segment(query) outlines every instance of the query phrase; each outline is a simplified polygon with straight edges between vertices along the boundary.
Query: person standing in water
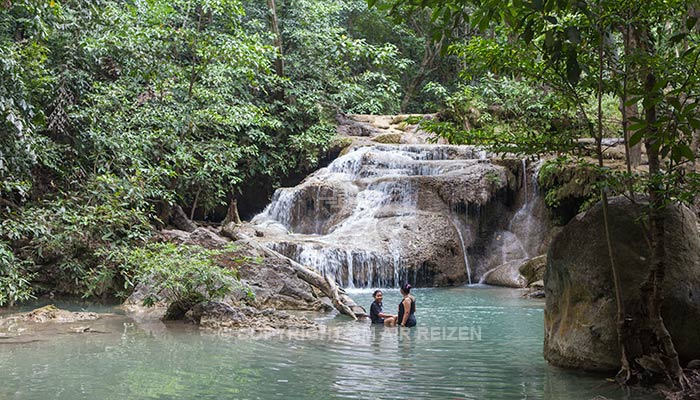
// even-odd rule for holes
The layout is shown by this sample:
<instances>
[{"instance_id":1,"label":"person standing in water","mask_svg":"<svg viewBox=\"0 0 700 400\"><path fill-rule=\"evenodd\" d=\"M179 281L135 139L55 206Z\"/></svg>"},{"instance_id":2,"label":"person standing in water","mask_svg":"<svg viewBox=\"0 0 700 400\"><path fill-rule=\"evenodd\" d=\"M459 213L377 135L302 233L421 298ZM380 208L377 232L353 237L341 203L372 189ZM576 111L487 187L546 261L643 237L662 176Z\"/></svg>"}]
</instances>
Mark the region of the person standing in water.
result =
<instances>
[{"instance_id":1,"label":"person standing in water","mask_svg":"<svg viewBox=\"0 0 700 400\"><path fill-rule=\"evenodd\" d=\"M386 326L396 326L397 316L383 313L383 306L382 302L383 298L383 293L379 290L375 290L373 294L374 301L370 308L370 316L372 324L383 324Z\"/></svg>"},{"instance_id":2,"label":"person standing in water","mask_svg":"<svg viewBox=\"0 0 700 400\"><path fill-rule=\"evenodd\" d=\"M403 327L411 327L415 326L417 322L415 316L416 307L415 304L415 299L410 293L411 285L407 283L402 285L400 291L403 296L403 298L399 305L398 318L398 323Z\"/></svg>"}]
</instances>

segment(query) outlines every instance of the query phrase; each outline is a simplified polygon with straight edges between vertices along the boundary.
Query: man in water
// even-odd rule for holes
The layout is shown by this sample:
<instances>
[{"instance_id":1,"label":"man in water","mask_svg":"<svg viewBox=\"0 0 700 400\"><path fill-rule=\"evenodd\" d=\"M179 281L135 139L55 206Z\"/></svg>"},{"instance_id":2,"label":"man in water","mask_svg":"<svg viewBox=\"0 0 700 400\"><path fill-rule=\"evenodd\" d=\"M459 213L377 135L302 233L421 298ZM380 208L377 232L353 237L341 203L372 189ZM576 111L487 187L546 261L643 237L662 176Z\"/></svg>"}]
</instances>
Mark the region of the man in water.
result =
<instances>
[{"instance_id":1,"label":"man in water","mask_svg":"<svg viewBox=\"0 0 700 400\"><path fill-rule=\"evenodd\" d=\"M382 312L383 303L382 305L383 295L381 290L375 290L373 294L374 301L370 308L370 317L373 324L384 324L384 326L396 326L397 317L396 315L386 314Z\"/></svg>"}]
</instances>

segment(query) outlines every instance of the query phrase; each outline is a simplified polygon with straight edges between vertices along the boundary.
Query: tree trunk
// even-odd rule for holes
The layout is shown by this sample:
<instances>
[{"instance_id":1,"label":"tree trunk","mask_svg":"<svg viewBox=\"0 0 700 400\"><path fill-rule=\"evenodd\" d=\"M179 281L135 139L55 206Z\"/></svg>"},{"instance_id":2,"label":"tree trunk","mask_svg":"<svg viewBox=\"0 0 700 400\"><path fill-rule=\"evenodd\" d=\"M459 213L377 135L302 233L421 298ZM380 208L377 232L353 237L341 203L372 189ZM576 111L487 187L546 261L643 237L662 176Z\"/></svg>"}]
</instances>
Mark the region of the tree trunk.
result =
<instances>
[{"instance_id":1,"label":"tree trunk","mask_svg":"<svg viewBox=\"0 0 700 400\"><path fill-rule=\"evenodd\" d=\"M235 224L241 224L241 221L237 207L237 199L233 198L230 202L228 207L227 214L223 222L222 221L222 226L226 226L227 224L232 222Z\"/></svg>"},{"instance_id":2,"label":"tree trunk","mask_svg":"<svg viewBox=\"0 0 700 400\"><path fill-rule=\"evenodd\" d=\"M656 105L650 105L645 110L645 119L648 126L644 143L649 161L649 175L650 183L648 187L649 203L649 228L651 252L649 274L640 289L641 300L636 312L627 316L625 322L624 338L630 362L630 377L637 382L650 383L662 382L669 383L676 387L683 387L685 379L673 342L661 315L661 308L663 301L662 286L665 274L665 203L664 194L654 179L661 173L661 157L655 144L657 134L655 124L657 117ZM656 83L656 78L653 73L648 73L643 87L649 96Z\"/></svg>"},{"instance_id":3,"label":"tree trunk","mask_svg":"<svg viewBox=\"0 0 700 400\"><path fill-rule=\"evenodd\" d=\"M183 209L177 204L172 207L172 211L170 219L173 226L178 229L189 232L193 232L197 227L187 216Z\"/></svg>"},{"instance_id":4,"label":"tree trunk","mask_svg":"<svg viewBox=\"0 0 700 400\"><path fill-rule=\"evenodd\" d=\"M625 142L628 147L629 159L629 163L632 170L641 164L642 152L642 143L640 142L633 146L627 145L634 132L629 129L629 121L639 117L638 108L637 104L629 105L625 106L624 104L627 100L627 96L625 94L620 100L620 110L622 114L623 122L623 127Z\"/></svg>"},{"instance_id":5,"label":"tree trunk","mask_svg":"<svg viewBox=\"0 0 700 400\"><path fill-rule=\"evenodd\" d=\"M637 104L625 105L628 100L628 82L630 82L630 77L634 72L628 63L622 72L624 75L624 85L619 107L622 117L622 121L628 167L630 170L637 167L641 164L641 155L642 143L640 142L633 146L629 146L630 137L634 134L629 128L629 120L639 117L638 108ZM625 24L621 29L624 40L624 45L625 63L627 63L630 53L630 49L639 47L635 35L630 34L631 28L629 24Z\"/></svg>"},{"instance_id":6,"label":"tree trunk","mask_svg":"<svg viewBox=\"0 0 700 400\"><path fill-rule=\"evenodd\" d=\"M267 0L270 16L270 26L275 38L273 43L277 50L277 56L275 60L275 71L278 77L284 77L284 69L283 48L282 39L279 27L279 23L277 15L276 6L275 0Z\"/></svg>"},{"instance_id":7,"label":"tree trunk","mask_svg":"<svg viewBox=\"0 0 700 400\"><path fill-rule=\"evenodd\" d=\"M238 233L236 239L245 242L254 248L270 257L278 258L286 262L295 272L298 277L312 286L316 287L326 296L330 299L334 307L341 313L349 316L356 321L358 316L362 317L366 316L366 312L362 307L358 305L348 296L344 293L343 289L338 287L335 282L331 279L326 278L314 270L303 265L257 242L243 233Z\"/></svg>"},{"instance_id":8,"label":"tree trunk","mask_svg":"<svg viewBox=\"0 0 700 400\"><path fill-rule=\"evenodd\" d=\"M665 195L656 178L663 173L658 145L657 106L653 100L661 95L656 87L657 78L652 71L648 71L642 84L646 99L652 100L645 102L644 116L647 127L644 137L644 142L649 162L649 178L648 193L650 205L648 213L649 219L650 266L648 275L640 288L640 301L627 309L621 332L623 347L629 367L626 371L624 365L617 378L622 383L631 383L636 382L648 384L669 383L676 387L683 387L685 380L678 356L661 314L661 308L663 300L662 288L665 272ZM630 42L638 46L634 49L646 56L653 55L654 45L648 27L641 26L632 29Z\"/></svg>"},{"instance_id":9,"label":"tree trunk","mask_svg":"<svg viewBox=\"0 0 700 400\"><path fill-rule=\"evenodd\" d=\"M427 77L435 68L435 61L442 50L444 42L444 38L442 38L436 42L429 38L428 37L424 50L423 58L416 74L408 84L400 107L400 112L405 113L416 91Z\"/></svg>"}]
</instances>

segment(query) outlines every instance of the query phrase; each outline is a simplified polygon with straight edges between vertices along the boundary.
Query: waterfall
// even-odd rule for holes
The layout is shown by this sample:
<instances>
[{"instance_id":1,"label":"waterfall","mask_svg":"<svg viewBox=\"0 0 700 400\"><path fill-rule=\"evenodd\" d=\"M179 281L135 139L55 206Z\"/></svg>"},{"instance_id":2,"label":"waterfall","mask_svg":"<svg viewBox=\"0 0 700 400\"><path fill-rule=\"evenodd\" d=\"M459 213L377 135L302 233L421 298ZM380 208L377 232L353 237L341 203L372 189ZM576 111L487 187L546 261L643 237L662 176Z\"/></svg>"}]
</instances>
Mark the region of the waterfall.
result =
<instances>
[{"instance_id":1,"label":"waterfall","mask_svg":"<svg viewBox=\"0 0 700 400\"><path fill-rule=\"evenodd\" d=\"M353 263L353 258L351 253L346 253L347 261L347 275L348 275L346 287L349 288L355 288L354 284Z\"/></svg>"},{"instance_id":2,"label":"waterfall","mask_svg":"<svg viewBox=\"0 0 700 400\"><path fill-rule=\"evenodd\" d=\"M526 159L522 159L521 161L522 175L523 189L525 200L525 204L527 205L529 201L528 202L529 197L528 196L527 175L527 163Z\"/></svg>"},{"instance_id":3,"label":"waterfall","mask_svg":"<svg viewBox=\"0 0 700 400\"><path fill-rule=\"evenodd\" d=\"M468 259L467 248L465 244L464 237L460 228L451 218L451 221L458 235L460 243L463 256L464 264L467 274L468 284L472 284L471 272L469 263Z\"/></svg>"},{"instance_id":4,"label":"waterfall","mask_svg":"<svg viewBox=\"0 0 700 400\"><path fill-rule=\"evenodd\" d=\"M539 194L537 176L543 162L539 161L532 166L528 174L527 161L523 159L520 164L522 172L520 198L519 205L508 221L507 225L495 235L494 240L489 249L490 254L486 262L488 269L492 269L500 265L517 261L523 261L541 254L544 239L548 228L541 213L544 208L544 199Z\"/></svg>"},{"instance_id":5,"label":"waterfall","mask_svg":"<svg viewBox=\"0 0 700 400\"><path fill-rule=\"evenodd\" d=\"M512 173L504 166L492 163L486 151L472 146L375 144L354 147L328 165L312 174L295 187L278 189L267 207L252 220L265 245L316 270L345 287L396 287L407 280L414 286L472 283L477 266L470 265L468 249L479 239L464 228L461 217L455 217L452 206L459 203L465 207L464 222L467 227L479 222L482 207L495 199L496 194L510 186ZM466 211L469 206L478 212L472 218Z\"/></svg>"}]
</instances>

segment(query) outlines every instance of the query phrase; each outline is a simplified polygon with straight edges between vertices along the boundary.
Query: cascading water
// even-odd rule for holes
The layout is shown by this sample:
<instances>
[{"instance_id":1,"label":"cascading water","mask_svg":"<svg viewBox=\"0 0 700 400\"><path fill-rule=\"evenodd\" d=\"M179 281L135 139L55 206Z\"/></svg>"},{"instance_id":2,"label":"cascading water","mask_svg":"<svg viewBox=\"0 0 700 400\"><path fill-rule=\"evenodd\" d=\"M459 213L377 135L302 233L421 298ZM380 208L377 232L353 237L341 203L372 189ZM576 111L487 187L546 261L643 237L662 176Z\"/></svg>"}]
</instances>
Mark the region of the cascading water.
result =
<instances>
[{"instance_id":1,"label":"cascading water","mask_svg":"<svg viewBox=\"0 0 700 400\"><path fill-rule=\"evenodd\" d=\"M507 226L496 234L495 240L496 244L491 248L492 254L488 263L492 269L500 265L516 261L522 261L540 254L544 235L547 229L540 214L543 207L543 200L539 193L537 178L542 162L538 162L531 166L529 174L527 160L523 159L521 163L521 191L520 206L508 222Z\"/></svg>"},{"instance_id":2,"label":"cascading water","mask_svg":"<svg viewBox=\"0 0 700 400\"><path fill-rule=\"evenodd\" d=\"M529 198L527 182L527 160L522 158L521 163L522 174L523 190L525 199L524 202L525 205L528 205L529 201Z\"/></svg>"},{"instance_id":3,"label":"cascading water","mask_svg":"<svg viewBox=\"0 0 700 400\"><path fill-rule=\"evenodd\" d=\"M458 235L460 241L461 249L463 255L465 268L467 273L468 284L472 284L471 272L469 264L467 249L466 244L465 246L464 236L459 226L452 219L451 221Z\"/></svg>"},{"instance_id":4,"label":"cascading water","mask_svg":"<svg viewBox=\"0 0 700 400\"><path fill-rule=\"evenodd\" d=\"M492 163L485 151L471 146L425 145L375 145L355 147L326 167L309 176L297 187L277 189L269 206L251 221L264 237L260 239L269 247L316 270L346 287L395 287L405 280L417 285L453 285L472 281L474 274L468 255L475 238L469 227L472 223L465 212L465 221L455 215L451 204L473 205L475 209L490 202L513 182L512 174L506 167Z\"/></svg>"}]
</instances>

